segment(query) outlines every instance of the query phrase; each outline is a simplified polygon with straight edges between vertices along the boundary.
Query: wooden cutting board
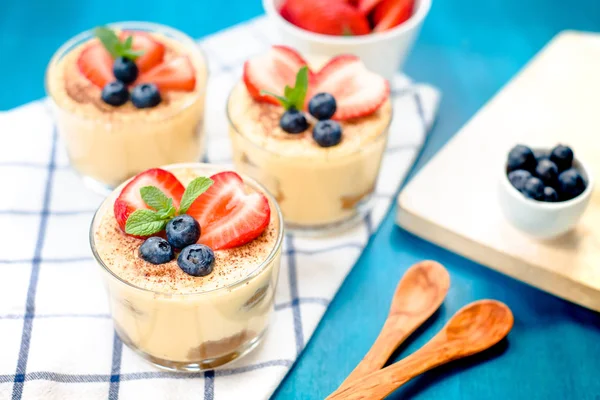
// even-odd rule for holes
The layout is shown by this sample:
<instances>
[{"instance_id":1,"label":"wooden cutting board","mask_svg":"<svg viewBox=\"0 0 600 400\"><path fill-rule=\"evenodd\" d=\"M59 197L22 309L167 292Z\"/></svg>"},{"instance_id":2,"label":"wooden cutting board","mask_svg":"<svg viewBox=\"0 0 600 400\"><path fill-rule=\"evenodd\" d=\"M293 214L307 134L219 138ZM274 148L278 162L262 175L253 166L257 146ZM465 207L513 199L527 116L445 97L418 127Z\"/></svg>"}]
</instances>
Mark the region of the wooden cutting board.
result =
<instances>
[{"instance_id":1,"label":"wooden cutting board","mask_svg":"<svg viewBox=\"0 0 600 400\"><path fill-rule=\"evenodd\" d=\"M570 145L578 156L588 163L597 183L600 176L600 34L566 31L557 36L514 78L465 125L461 130L413 179L400 194L397 221L399 225L419 236L498 271L558 296L600 312L600 185L596 185L590 204L576 229L556 239L545 241L533 239L510 226L501 212L498 197L498 181L509 149L517 142L536 147L552 147L559 142Z\"/></svg>"}]
</instances>

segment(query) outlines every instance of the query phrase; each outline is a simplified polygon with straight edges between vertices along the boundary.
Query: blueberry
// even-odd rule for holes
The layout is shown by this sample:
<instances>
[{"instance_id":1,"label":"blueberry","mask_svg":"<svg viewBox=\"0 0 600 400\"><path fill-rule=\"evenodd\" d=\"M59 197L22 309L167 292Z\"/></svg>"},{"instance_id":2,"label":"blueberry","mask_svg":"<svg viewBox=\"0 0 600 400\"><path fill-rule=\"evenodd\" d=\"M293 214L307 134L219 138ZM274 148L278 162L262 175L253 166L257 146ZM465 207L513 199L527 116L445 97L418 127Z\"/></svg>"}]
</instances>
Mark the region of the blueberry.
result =
<instances>
[{"instance_id":1,"label":"blueberry","mask_svg":"<svg viewBox=\"0 0 600 400\"><path fill-rule=\"evenodd\" d=\"M529 171L523 170L517 170L513 171L508 174L508 178L511 183L517 190L522 191L524 187L526 182L532 175Z\"/></svg>"},{"instance_id":2,"label":"blueberry","mask_svg":"<svg viewBox=\"0 0 600 400\"><path fill-rule=\"evenodd\" d=\"M200 244L193 244L184 248L180 254L177 260L179 267L186 273L193 276L206 276L212 272L215 260L213 250L208 246Z\"/></svg>"},{"instance_id":3,"label":"blueberry","mask_svg":"<svg viewBox=\"0 0 600 400\"><path fill-rule=\"evenodd\" d=\"M201 231L199 223L193 218L187 214L183 214L175 217L169 221L166 227L166 236L169 243L176 249L181 249L198 241Z\"/></svg>"},{"instance_id":4,"label":"blueberry","mask_svg":"<svg viewBox=\"0 0 600 400\"><path fill-rule=\"evenodd\" d=\"M572 168L560 173L558 180L558 192L561 200L569 200L576 197L582 193L583 193L586 188L586 183L584 179L576 169Z\"/></svg>"},{"instance_id":5,"label":"blueberry","mask_svg":"<svg viewBox=\"0 0 600 400\"><path fill-rule=\"evenodd\" d=\"M536 200L540 200L540 201L544 199L544 185L542 181L538 178L534 177L530 177L525 183L522 193L527 197Z\"/></svg>"},{"instance_id":6,"label":"blueberry","mask_svg":"<svg viewBox=\"0 0 600 400\"><path fill-rule=\"evenodd\" d=\"M284 112L280 119L280 126L285 132L295 134L305 132L308 128L308 123L306 118L303 113L299 111L294 108L290 108L290 109Z\"/></svg>"},{"instance_id":7,"label":"blueberry","mask_svg":"<svg viewBox=\"0 0 600 400\"><path fill-rule=\"evenodd\" d=\"M555 163L558 168L560 172L564 171L572 167L572 164L574 157L573 151L567 146L559 144L551 150L549 158Z\"/></svg>"},{"instance_id":8,"label":"blueberry","mask_svg":"<svg viewBox=\"0 0 600 400\"><path fill-rule=\"evenodd\" d=\"M548 151L542 150L533 150L533 152L537 162L539 163L541 160L545 159L549 159L550 155Z\"/></svg>"},{"instance_id":9,"label":"blueberry","mask_svg":"<svg viewBox=\"0 0 600 400\"><path fill-rule=\"evenodd\" d=\"M314 128L312 136L319 146L324 147L329 147L334 146L340 143L342 138L342 130L340 125L338 122L331 120L326 120L322 121L318 121Z\"/></svg>"},{"instance_id":10,"label":"blueberry","mask_svg":"<svg viewBox=\"0 0 600 400\"><path fill-rule=\"evenodd\" d=\"M558 194L554 188L547 185L544 189L544 201L549 202L556 202L560 199L559 198Z\"/></svg>"},{"instance_id":11,"label":"blueberry","mask_svg":"<svg viewBox=\"0 0 600 400\"><path fill-rule=\"evenodd\" d=\"M120 106L126 103L129 99L129 93L126 86L122 82L118 81L107 83L102 90L101 97L104 102L110 105L115 106Z\"/></svg>"},{"instance_id":12,"label":"blueberry","mask_svg":"<svg viewBox=\"0 0 600 400\"><path fill-rule=\"evenodd\" d=\"M132 83L137 79L138 75L138 68L134 61L129 58L123 57L119 57L114 60L113 66L113 73L116 78L120 81L126 84Z\"/></svg>"},{"instance_id":13,"label":"blueberry","mask_svg":"<svg viewBox=\"0 0 600 400\"><path fill-rule=\"evenodd\" d=\"M161 264L166 263L170 261L174 258L174 253L173 249L169 243L165 239L158 237L151 237L146 239L139 249L139 254L142 259L153 264Z\"/></svg>"},{"instance_id":14,"label":"blueberry","mask_svg":"<svg viewBox=\"0 0 600 400\"><path fill-rule=\"evenodd\" d=\"M554 162L547 159L541 159L538 164L535 171L536 174L546 185L553 186L556 184L558 176L558 169Z\"/></svg>"},{"instance_id":15,"label":"blueberry","mask_svg":"<svg viewBox=\"0 0 600 400\"><path fill-rule=\"evenodd\" d=\"M161 101L161 96L159 91L156 85L151 83L144 83L134 87L131 97L132 102L136 108L149 108L157 106Z\"/></svg>"},{"instance_id":16,"label":"blueberry","mask_svg":"<svg viewBox=\"0 0 600 400\"><path fill-rule=\"evenodd\" d=\"M526 146L522 145L517 145L509 152L507 164L507 171L510 172L515 170L522 169L533 172L536 166L536 160L534 155L531 149Z\"/></svg>"},{"instance_id":17,"label":"blueberry","mask_svg":"<svg viewBox=\"0 0 600 400\"><path fill-rule=\"evenodd\" d=\"M308 105L310 114L319 120L325 120L330 119L334 115L337 108L335 98L331 94L327 93L319 93L312 97Z\"/></svg>"}]
</instances>

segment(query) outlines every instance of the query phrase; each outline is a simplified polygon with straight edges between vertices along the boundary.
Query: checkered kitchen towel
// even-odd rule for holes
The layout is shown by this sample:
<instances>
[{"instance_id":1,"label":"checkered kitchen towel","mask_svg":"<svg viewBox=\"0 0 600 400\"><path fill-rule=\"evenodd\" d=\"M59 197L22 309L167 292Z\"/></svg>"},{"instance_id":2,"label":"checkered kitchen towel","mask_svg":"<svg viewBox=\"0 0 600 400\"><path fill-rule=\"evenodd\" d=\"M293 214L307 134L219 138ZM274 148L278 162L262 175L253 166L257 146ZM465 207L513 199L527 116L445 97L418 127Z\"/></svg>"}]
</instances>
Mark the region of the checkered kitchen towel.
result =
<instances>
[{"instance_id":1,"label":"checkered kitchen towel","mask_svg":"<svg viewBox=\"0 0 600 400\"><path fill-rule=\"evenodd\" d=\"M359 227L336 237L312 240L287 236L285 245L273 319L263 344L249 356L221 370L195 374L177 374L160 371L138 358L115 337L98 266L93 261L88 242L88 230L93 213L103 199L85 188L70 167L45 101L36 102L0 114L0 174L3 188L0 197L0 399L199 399L266 399L272 394L310 338L329 303L388 210L397 189L419 152L436 112L439 96L437 90L425 85L416 85L400 74L393 83L394 120L376 191L376 207ZM224 103L229 90L240 77L242 64L245 59L264 50L273 36L263 17L210 37L200 43L208 57L211 71L206 112L209 162L231 162Z\"/></svg>"}]
</instances>

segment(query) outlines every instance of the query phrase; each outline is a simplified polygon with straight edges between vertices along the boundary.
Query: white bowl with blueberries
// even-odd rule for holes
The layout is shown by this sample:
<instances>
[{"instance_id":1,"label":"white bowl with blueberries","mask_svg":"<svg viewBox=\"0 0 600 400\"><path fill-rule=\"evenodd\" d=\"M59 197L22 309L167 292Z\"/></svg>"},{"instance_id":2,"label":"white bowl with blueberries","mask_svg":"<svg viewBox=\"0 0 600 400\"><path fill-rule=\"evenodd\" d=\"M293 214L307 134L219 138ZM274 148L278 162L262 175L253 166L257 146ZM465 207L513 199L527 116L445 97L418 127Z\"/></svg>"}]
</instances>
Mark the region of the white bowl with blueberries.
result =
<instances>
[{"instance_id":1,"label":"white bowl with blueberries","mask_svg":"<svg viewBox=\"0 0 600 400\"><path fill-rule=\"evenodd\" d=\"M583 161L575 157L571 148L560 144L551 149L531 148L518 144L511 149L502 170L499 189L501 207L506 217L514 227L534 237L542 239L554 238L569 231L578 223L588 204L593 190L593 177Z\"/></svg>"}]
</instances>

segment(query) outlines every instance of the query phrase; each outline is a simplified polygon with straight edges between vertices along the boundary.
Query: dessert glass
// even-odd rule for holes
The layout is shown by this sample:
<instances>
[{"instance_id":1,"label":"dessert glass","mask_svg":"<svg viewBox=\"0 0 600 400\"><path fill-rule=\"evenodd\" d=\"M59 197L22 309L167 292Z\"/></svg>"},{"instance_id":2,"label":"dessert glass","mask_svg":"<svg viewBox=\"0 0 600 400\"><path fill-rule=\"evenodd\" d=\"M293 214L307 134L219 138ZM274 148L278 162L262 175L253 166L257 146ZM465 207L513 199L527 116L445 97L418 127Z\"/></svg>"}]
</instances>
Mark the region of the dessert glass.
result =
<instances>
[{"instance_id":1,"label":"dessert glass","mask_svg":"<svg viewBox=\"0 0 600 400\"><path fill-rule=\"evenodd\" d=\"M194 41L182 32L162 25L143 22L122 22L109 25L113 29L142 31L157 35L168 40L189 57L196 72L196 89L192 92L176 92L180 98L167 106L155 109L145 109L123 114L117 107L112 112L98 112L89 108L89 104L80 104L67 93L65 86L66 66L61 63L68 55L95 36L91 30L79 34L61 46L52 58L46 72L45 87L53 108L59 133L65 145L72 167L80 174L87 185L98 191L106 193L130 177L149 168L176 163L200 161L204 150L203 134L205 89L208 73L205 57Z\"/></svg>"},{"instance_id":2,"label":"dessert glass","mask_svg":"<svg viewBox=\"0 0 600 400\"><path fill-rule=\"evenodd\" d=\"M230 284L211 290L194 293L170 293L153 291L136 286L115 274L103 261L97 250L95 233L104 214L110 212L122 185L102 203L95 215L90 228L90 242L93 254L102 272L116 332L126 345L143 358L160 368L176 371L199 371L217 368L243 356L258 346L267 329L270 317L274 309L274 299L280 264L283 236L283 220L279 207L271 195L259 184L247 177L242 176L246 185L265 194L269 201L274 218L269 222L275 224L276 240L266 259L255 267L247 276ZM199 175L209 176L225 169L205 164L180 164L164 168L170 170L186 167L196 169Z\"/></svg>"},{"instance_id":3,"label":"dessert glass","mask_svg":"<svg viewBox=\"0 0 600 400\"><path fill-rule=\"evenodd\" d=\"M373 198L381 163L386 146L392 115L382 130L361 147L352 151L331 151L337 147L323 148L318 157L313 154L285 155L274 152L253 141L242 133L243 123L234 121L231 111L232 103L230 94L227 106L227 112L233 152L233 158L236 169L262 183L276 198L281 209L287 229L305 236L322 236L346 229L358 222L369 212L373 204Z\"/></svg>"}]
</instances>

